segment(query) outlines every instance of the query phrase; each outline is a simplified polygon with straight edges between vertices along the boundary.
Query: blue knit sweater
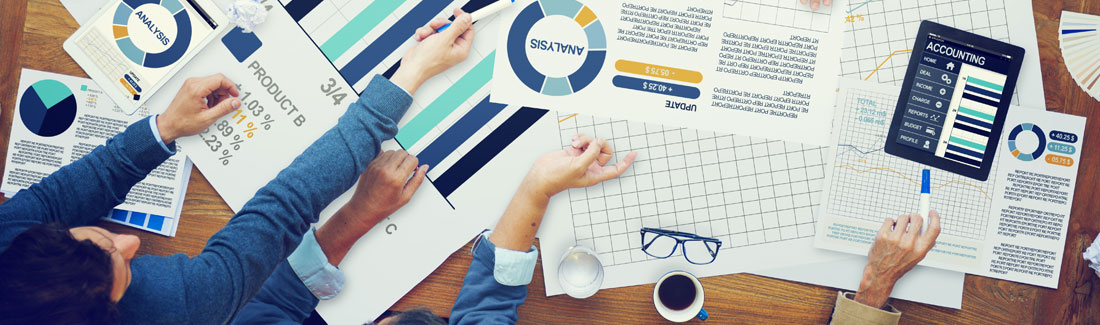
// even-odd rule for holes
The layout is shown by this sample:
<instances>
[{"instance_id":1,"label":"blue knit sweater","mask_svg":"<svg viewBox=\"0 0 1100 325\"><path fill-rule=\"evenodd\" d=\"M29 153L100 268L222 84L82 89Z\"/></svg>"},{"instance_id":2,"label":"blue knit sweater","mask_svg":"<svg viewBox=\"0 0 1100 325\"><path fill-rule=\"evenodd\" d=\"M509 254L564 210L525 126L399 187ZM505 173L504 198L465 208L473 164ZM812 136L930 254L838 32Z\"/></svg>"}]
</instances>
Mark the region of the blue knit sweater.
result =
<instances>
[{"instance_id":1,"label":"blue knit sweater","mask_svg":"<svg viewBox=\"0 0 1100 325\"><path fill-rule=\"evenodd\" d=\"M328 204L352 185L380 150L380 143L396 135L398 122L412 102L408 93L380 76L375 76L358 101L351 105L336 125L315 142L265 186L218 232L210 238L202 252L193 258L182 254L167 256L143 255L132 260L133 279L119 304L124 323L141 323L212 324L228 322L253 296L272 272L297 246L303 234ZM0 250L6 249L14 237L32 225L55 221L73 227L91 224L123 201L130 188L169 157L157 142L145 119L134 124L83 158L64 167L0 205Z\"/></svg>"}]
</instances>

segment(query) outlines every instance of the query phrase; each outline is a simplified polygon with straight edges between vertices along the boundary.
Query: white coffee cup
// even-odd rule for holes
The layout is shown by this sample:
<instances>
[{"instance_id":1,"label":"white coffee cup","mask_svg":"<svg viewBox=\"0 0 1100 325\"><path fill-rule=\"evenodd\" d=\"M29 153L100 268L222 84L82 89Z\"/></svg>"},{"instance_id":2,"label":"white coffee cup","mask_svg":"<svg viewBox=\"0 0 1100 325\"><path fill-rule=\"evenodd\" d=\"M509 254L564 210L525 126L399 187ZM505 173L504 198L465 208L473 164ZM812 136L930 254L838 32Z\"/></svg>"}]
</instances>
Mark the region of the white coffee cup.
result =
<instances>
[{"instance_id":1,"label":"white coffee cup","mask_svg":"<svg viewBox=\"0 0 1100 325\"><path fill-rule=\"evenodd\" d=\"M653 300L655 307L661 316L670 321L677 322L685 322L694 318L698 318L705 321L709 315L703 307L705 297L703 288L700 282L695 276L688 272L684 271L672 271L665 274L655 283L653 294ZM686 308L675 310L667 306L665 302L662 302L659 292L667 279L677 275L681 275L686 277L691 280L695 293L692 301Z\"/></svg>"}]
</instances>

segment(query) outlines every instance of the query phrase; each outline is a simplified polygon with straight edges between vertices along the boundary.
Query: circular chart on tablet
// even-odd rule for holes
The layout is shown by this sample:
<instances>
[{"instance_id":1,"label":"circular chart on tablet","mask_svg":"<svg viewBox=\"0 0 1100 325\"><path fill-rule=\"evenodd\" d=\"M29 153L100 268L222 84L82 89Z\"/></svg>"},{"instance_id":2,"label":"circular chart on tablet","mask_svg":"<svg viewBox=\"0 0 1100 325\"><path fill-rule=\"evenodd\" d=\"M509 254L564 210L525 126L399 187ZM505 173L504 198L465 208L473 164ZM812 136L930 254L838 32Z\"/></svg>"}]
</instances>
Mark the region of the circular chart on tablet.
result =
<instances>
[{"instance_id":1,"label":"circular chart on tablet","mask_svg":"<svg viewBox=\"0 0 1100 325\"><path fill-rule=\"evenodd\" d=\"M36 82L26 89L20 99L19 109L21 120L29 131L43 137L50 137L58 135L66 131L72 124L76 116L77 105L75 97L67 86L57 80L46 79Z\"/></svg>"},{"instance_id":2,"label":"circular chart on tablet","mask_svg":"<svg viewBox=\"0 0 1100 325\"><path fill-rule=\"evenodd\" d=\"M580 91L594 80L602 68L606 57L606 36L601 22L591 9L574 0L558 0L556 1L535 1L522 10L515 19L507 35L507 55L512 69L521 82L534 91L550 96L564 96Z\"/></svg>"},{"instance_id":3,"label":"circular chart on tablet","mask_svg":"<svg viewBox=\"0 0 1100 325\"><path fill-rule=\"evenodd\" d=\"M191 41L191 22L187 12L180 0L123 0L115 10L113 19L112 32L118 47L126 57L136 64L149 68L159 68L166 67L178 61L186 53Z\"/></svg>"}]
</instances>

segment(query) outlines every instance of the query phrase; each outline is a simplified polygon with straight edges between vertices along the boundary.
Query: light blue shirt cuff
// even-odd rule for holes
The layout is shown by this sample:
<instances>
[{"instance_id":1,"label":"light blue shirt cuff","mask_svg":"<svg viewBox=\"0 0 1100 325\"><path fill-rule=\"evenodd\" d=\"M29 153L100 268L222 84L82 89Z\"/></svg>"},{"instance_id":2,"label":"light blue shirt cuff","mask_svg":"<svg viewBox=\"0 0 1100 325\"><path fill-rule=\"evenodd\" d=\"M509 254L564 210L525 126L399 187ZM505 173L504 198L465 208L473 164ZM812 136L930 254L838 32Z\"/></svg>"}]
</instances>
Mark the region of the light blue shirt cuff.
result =
<instances>
[{"instance_id":1,"label":"light blue shirt cuff","mask_svg":"<svg viewBox=\"0 0 1100 325\"><path fill-rule=\"evenodd\" d=\"M303 283L317 299L326 300L336 297L343 288L345 281L345 276L339 269L329 263L327 257L319 245L315 237L313 227L303 235L301 243L287 259L291 267Z\"/></svg>"},{"instance_id":2,"label":"light blue shirt cuff","mask_svg":"<svg viewBox=\"0 0 1100 325\"><path fill-rule=\"evenodd\" d=\"M164 142L159 133L159 130L157 124L157 118L160 114L154 114L149 118L151 130L157 142L165 152L170 153L168 154L173 155L177 152L168 148L168 147Z\"/></svg>"},{"instance_id":3,"label":"light blue shirt cuff","mask_svg":"<svg viewBox=\"0 0 1100 325\"><path fill-rule=\"evenodd\" d=\"M529 251L525 252L512 250L494 246L494 278L498 283L508 286L525 286L531 282L538 257L538 250L533 244ZM493 244L488 240L492 231L487 231L482 236L481 244Z\"/></svg>"}]
</instances>

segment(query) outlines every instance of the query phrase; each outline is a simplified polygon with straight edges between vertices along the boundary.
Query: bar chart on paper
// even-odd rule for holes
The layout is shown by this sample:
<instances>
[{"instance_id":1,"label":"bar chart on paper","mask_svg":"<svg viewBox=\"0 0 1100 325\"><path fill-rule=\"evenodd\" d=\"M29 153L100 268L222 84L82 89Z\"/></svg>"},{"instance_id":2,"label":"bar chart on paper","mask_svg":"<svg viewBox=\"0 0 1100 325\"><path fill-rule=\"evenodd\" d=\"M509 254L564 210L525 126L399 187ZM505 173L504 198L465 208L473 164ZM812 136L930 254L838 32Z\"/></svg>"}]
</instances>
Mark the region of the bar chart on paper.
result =
<instances>
[{"instance_id":1,"label":"bar chart on paper","mask_svg":"<svg viewBox=\"0 0 1100 325\"><path fill-rule=\"evenodd\" d=\"M838 137L833 170L829 171L832 175L825 213L877 223L885 218L916 212L920 195L921 173L927 166L887 154L883 150L888 132L889 118L894 110L898 92L881 92L865 89L848 88L841 92L836 118ZM934 200L933 207L942 215L942 233L978 240L982 240L987 232L987 218L992 205L994 179L983 182L941 171L932 173L931 189ZM993 169L995 174L997 166L995 161Z\"/></svg>"},{"instance_id":2,"label":"bar chart on paper","mask_svg":"<svg viewBox=\"0 0 1100 325\"><path fill-rule=\"evenodd\" d=\"M443 197L448 197L506 148L545 114L546 110L490 102L488 83L492 76L495 51L496 17L489 17L476 23L477 37L467 60L425 83L416 93L405 119L400 122L396 140L405 149L418 157L420 163L432 166L427 177ZM296 0L286 3L285 7L352 88L360 93L375 74L391 77L400 66L401 56L416 42L411 39L415 31L436 18L449 18L456 7L469 13L495 1L485 0L457 1L431 0L422 1L380 0L366 2L333 0Z\"/></svg>"},{"instance_id":3,"label":"bar chart on paper","mask_svg":"<svg viewBox=\"0 0 1100 325\"><path fill-rule=\"evenodd\" d=\"M1027 50L1026 56L1035 56L1034 62L1025 61L1020 80L1020 85L1014 95L1013 104L1020 104L1020 96L1028 96L1032 106L1042 105L1044 99L1041 93L1036 94L1031 91L1042 91L1041 84L1036 90L1026 84L1025 75L1041 77L1037 60L1038 52L1037 45L1032 41L1029 45L1025 40L1034 38L1034 29L1030 23L1023 27L1011 26L1007 23L1023 11L1029 22L1031 16L1030 3L1023 5L1029 8L1006 8L1007 0L972 1L966 0L862 0L850 2L845 12L845 41L841 56L841 76L895 85L902 85L911 55L915 36L922 20L929 20L990 38L1019 45ZM1030 30L1031 35L1022 35Z\"/></svg>"}]
</instances>

